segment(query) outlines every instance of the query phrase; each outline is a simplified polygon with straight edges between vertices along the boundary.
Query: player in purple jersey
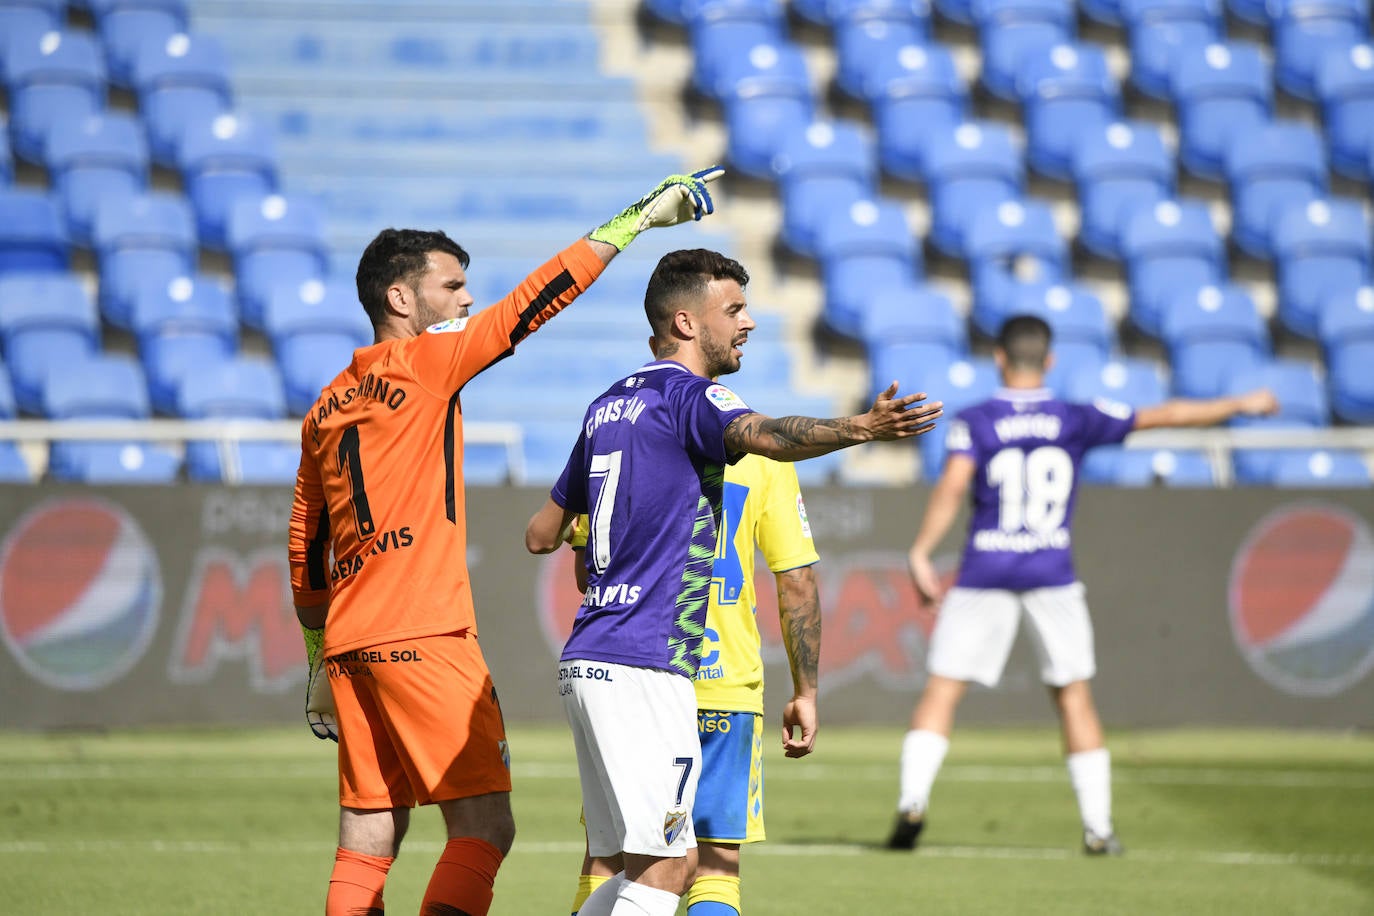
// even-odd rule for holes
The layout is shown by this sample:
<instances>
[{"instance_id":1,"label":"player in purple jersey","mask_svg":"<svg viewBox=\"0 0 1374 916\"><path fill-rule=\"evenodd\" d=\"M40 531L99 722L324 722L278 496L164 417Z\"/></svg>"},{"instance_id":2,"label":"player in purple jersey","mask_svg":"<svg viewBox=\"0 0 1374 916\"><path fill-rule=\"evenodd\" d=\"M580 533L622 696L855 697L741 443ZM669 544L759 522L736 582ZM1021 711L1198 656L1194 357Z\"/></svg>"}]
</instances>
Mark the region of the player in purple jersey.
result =
<instances>
[{"instance_id":1,"label":"player in purple jersey","mask_svg":"<svg viewBox=\"0 0 1374 916\"><path fill-rule=\"evenodd\" d=\"M916 588L931 601L939 601L941 586L930 556L953 523L966 493L972 488L972 513L956 586L945 596L932 634L927 663L929 678L902 746L898 815L887 845L894 849L913 849L923 828L930 791L946 752L956 709L971 680L992 687L999 682L1023 612L1028 623L1042 672L1060 717L1067 765L1084 826L1084 850L1090 854L1121 854L1111 819L1110 760L1088 682L1095 672L1092 630L1082 586L1073 569L1070 530L1080 461L1092 446L1121 442L1131 431L1161 427L1211 426L1241 414L1272 414L1279 406L1268 389L1214 400L1176 400L1137 410L1118 403L1071 404L1058 400L1042 385L1052 360L1050 327L1039 317L1017 315L1003 324L995 354L1004 385L992 398L961 411L947 429L948 457L908 556Z\"/></svg>"},{"instance_id":2,"label":"player in purple jersey","mask_svg":"<svg viewBox=\"0 0 1374 916\"><path fill-rule=\"evenodd\" d=\"M557 549L577 514L589 514L588 589L560 661L558 683L577 751L590 856L605 857L623 853L624 870L593 893L582 906L584 916L624 912L671 915L693 879L696 843L689 818L701 761L693 680L699 660L720 514L724 466L749 452L792 462L868 441L908 438L931 430L942 409L939 403L922 404L924 393L898 397L895 381L862 415L839 419L771 418L755 412L715 378L738 370L752 322L743 291L749 276L740 264L714 251L672 251L659 262L646 289L645 308L657 345L656 360L622 378L591 403L563 474L526 529L526 546L539 554Z\"/></svg>"}]
</instances>

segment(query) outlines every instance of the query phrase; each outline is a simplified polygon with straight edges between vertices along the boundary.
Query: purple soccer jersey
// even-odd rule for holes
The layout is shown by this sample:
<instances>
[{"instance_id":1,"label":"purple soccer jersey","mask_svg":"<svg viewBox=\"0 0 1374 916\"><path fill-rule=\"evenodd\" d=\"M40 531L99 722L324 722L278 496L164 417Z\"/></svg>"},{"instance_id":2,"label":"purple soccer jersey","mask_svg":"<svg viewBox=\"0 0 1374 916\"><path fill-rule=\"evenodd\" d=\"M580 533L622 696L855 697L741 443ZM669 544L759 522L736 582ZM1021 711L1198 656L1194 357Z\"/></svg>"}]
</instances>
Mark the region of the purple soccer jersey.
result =
<instances>
[{"instance_id":1,"label":"purple soccer jersey","mask_svg":"<svg viewBox=\"0 0 1374 916\"><path fill-rule=\"evenodd\" d=\"M699 663L716 543L725 465L739 457L726 455L723 432L734 419L751 411L732 391L671 361L657 361L616 383L589 405L582 432L550 497L567 510L590 516L587 546L588 587L561 660L584 659L661 669L694 678Z\"/></svg>"},{"instance_id":2,"label":"purple soccer jersey","mask_svg":"<svg viewBox=\"0 0 1374 916\"><path fill-rule=\"evenodd\" d=\"M1128 405L1102 400L1090 405L1068 403L1055 399L1048 389L1002 389L989 399L961 411L947 431L948 454L969 456L975 463L971 518L957 584L963 587L1021 591L1036 588L1067 585L1075 581L1070 530L1076 497L1078 469L1085 453L1094 446L1121 442L1134 426L1134 412Z\"/></svg>"}]
</instances>

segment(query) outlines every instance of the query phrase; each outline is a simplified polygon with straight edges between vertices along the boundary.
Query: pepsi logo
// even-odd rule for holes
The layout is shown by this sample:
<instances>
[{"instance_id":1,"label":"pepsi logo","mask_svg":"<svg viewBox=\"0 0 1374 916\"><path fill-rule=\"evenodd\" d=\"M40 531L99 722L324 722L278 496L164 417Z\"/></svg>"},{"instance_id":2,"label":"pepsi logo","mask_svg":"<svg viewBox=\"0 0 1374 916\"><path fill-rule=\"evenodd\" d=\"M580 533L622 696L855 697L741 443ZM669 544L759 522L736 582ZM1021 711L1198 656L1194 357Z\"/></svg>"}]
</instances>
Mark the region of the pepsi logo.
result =
<instances>
[{"instance_id":1,"label":"pepsi logo","mask_svg":"<svg viewBox=\"0 0 1374 916\"><path fill-rule=\"evenodd\" d=\"M1341 507L1320 504L1289 505L1270 513L1252 528L1233 560L1229 586L1230 619L1235 642L1254 671L1273 687L1296 696L1323 697L1337 695L1360 680L1374 665L1374 535L1364 520Z\"/></svg>"},{"instance_id":2,"label":"pepsi logo","mask_svg":"<svg viewBox=\"0 0 1374 916\"><path fill-rule=\"evenodd\" d=\"M157 555L138 524L119 506L92 499L70 499L43 503L15 523L0 547L0 635L10 653L28 674L50 688L71 691L89 691L105 687L125 675L141 659L157 628L163 589Z\"/></svg>"}]
</instances>

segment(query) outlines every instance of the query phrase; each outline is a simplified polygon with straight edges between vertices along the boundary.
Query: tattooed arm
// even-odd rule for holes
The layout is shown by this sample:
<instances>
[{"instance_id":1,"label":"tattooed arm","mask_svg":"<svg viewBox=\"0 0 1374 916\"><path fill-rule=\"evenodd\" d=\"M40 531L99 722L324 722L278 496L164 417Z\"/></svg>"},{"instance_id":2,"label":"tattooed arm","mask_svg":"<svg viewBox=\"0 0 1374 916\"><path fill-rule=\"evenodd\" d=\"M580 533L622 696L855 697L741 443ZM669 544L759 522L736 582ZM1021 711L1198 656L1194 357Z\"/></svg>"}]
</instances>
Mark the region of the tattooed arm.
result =
<instances>
[{"instance_id":1,"label":"tattooed arm","mask_svg":"<svg viewBox=\"0 0 1374 916\"><path fill-rule=\"evenodd\" d=\"M925 433L934 428L934 420L942 415L942 402L925 403L926 393L917 393L896 399L897 385L896 381L880 394L867 413L844 418L824 419L799 416L773 418L757 413L744 414L731 423L725 433L725 444L732 453L754 453L778 460L793 461L814 457L865 442L906 438Z\"/></svg>"},{"instance_id":2,"label":"tattooed arm","mask_svg":"<svg viewBox=\"0 0 1374 916\"><path fill-rule=\"evenodd\" d=\"M783 707L783 744L785 755L791 758L803 757L812 752L818 727L816 705L821 634L821 615L816 579L812 565L776 573L780 622L793 682L793 698Z\"/></svg>"}]
</instances>

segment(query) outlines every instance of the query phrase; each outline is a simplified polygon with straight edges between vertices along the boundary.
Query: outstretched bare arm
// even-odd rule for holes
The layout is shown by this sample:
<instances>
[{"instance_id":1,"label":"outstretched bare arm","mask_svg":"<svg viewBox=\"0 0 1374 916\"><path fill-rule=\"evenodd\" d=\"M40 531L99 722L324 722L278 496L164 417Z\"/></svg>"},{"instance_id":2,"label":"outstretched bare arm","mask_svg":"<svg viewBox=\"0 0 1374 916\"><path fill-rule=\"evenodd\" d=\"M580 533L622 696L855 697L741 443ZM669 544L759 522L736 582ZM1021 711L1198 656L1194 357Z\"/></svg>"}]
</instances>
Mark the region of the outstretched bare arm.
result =
<instances>
[{"instance_id":1,"label":"outstretched bare arm","mask_svg":"<svg viewBox=\"0 0 1374 916\"><path fill-rule=\"evenodd\" d=\"M757 413L745 414L731 423L725 432L725 442L730 452L759 454L777 460L794 461L814 457L865 442L907 438L928 432L934 428L934 421L942 415L942 402L925 403L927 394L918 393L896 398L897 382L881 393L867 413L849 417L826 419L800 416L770 417Z\"/></svg>"}]
</instances>

